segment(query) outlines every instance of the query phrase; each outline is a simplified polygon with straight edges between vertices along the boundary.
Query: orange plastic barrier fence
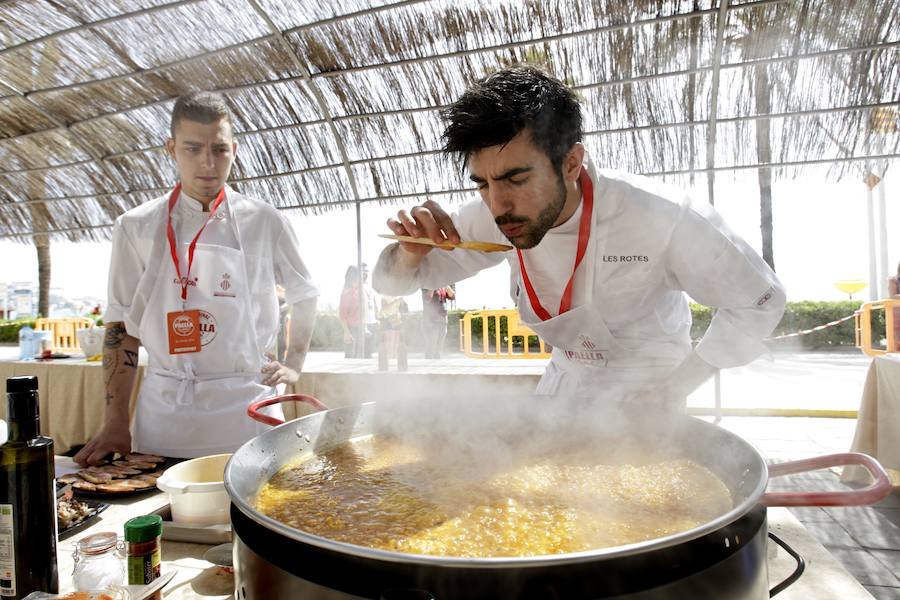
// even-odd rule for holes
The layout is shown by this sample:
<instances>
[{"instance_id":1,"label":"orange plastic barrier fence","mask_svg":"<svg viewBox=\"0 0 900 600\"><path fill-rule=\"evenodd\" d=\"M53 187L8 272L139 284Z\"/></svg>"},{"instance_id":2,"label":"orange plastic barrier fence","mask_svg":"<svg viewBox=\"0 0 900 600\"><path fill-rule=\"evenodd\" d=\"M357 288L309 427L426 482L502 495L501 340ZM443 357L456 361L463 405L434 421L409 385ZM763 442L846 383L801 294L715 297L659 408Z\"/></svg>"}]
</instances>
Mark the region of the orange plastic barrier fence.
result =
<instances>
[{"instance_id":1,"label":"orange plastic barrier fence","mask_svg":"<svg viewBox=\"0 0 900 600\"><path fill-rule=\"evenodd\" d=\"M900 299L884 299L863 304L856 313L856 346L869 356L875 356L900 352ZM885 329L883 337L885 344L884 348L877 348L873 345L873 341L881 342L882 332L873 332L871 324L872 311L883 310L885 315ZM872 334L877 333L877 337Z\"/></svg>"},{"instance_id":2,"label":"orange plastic barrier fence","mask_svg":"<svg viewBox=\"0 0 900 600\"><path fill-rule=\"evenodd\" d=\"M550 354L546 349L544 343L535 332L520 322L518 312L514 310L506 309L502 310L487 310L466 312L460 320L460 350L467 356L473 358L507 358L522 359L549 358ZM473 348L472 322L477 319L481 321L481 347L480 351ZM528 338L536 338L536 343ZM519 345L516 340L522 340Z\"/></svg>"},{"instance_id":3,"label":"orange plastic barrier fence","mask_svg":"<svg viewBox=\"0 0 900 600\"><path fill-rule=\"evenodd\" d=\"M72 317L70 318L38 318L35 323L35 331L49 331L53 333L52 352L72 353L82 352L75 332L80 329L92 327L94 323L91 319L84 317Z\"/></svg>"}]
</instances>

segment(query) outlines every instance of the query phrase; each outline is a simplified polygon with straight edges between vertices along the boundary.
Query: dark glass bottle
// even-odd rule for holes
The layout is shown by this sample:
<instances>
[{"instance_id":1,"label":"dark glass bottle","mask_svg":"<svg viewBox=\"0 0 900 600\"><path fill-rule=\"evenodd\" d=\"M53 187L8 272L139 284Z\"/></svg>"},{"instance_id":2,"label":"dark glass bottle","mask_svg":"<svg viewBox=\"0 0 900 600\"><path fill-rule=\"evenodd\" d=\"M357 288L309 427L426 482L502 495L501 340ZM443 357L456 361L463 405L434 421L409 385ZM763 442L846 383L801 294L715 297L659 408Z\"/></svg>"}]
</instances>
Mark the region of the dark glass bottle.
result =
<instances>
[{"instance_id":1,"label":"dark glass bottle","mask_svg":"<svg viewBox=\"0 0 900 600\"><path fill-rule=\"evenodd\" d=\"M53 442L51 438L41 436L39 430L38 382L36 377L15 377L7 379L8 420L8 441L0 447L0 576L0 600L19 600L34 591L58 593L58 576L56 555L57 537L56 499Z\"/></svg>"}]
</instances>

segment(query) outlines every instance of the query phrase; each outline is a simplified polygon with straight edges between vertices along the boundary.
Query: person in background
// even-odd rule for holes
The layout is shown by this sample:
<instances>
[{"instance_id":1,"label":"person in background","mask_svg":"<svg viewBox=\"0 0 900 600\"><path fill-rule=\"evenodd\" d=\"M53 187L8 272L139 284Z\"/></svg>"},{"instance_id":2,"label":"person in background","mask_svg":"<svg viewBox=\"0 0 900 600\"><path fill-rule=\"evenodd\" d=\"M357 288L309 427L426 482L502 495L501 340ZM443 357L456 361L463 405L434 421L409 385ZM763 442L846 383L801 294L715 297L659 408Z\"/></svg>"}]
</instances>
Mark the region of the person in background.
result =
<instances>
[{"instance_id":1,"label":"person in background","mask_svg":"<svg viewBox=\"0 0 900 600\"><path fill-rule=\"evenodd\" d=\"M894 276L889 278L888 287L888 297L900 303L900 263L898 263L897 270ZM893 317L894 337L895 347L893 351L900 352L900 304L893 307Z\"/></svg>"},{"instance_id":2,"label":"person in background","mask_svg":"<svg viewBox=\"0 0 900 600\"><path fill-rule=\"evenodd\" d=\"M352 265L347 268L339 308L339 318L343 328L345 353L345 358L371 358L372 348L372 343L377 327L377 305L374 292L367 282L369 273L367 265L363 262L363 290L365 302L362 312L359 308L359 280L357 267ZM360 333L360 322L361 318L365 326L364 333Z\"/></svg>"},{"instance_id":3,"label":"person in background","mask_svg":"<svg viewBox=\"0 0 900 600\"><path fill-rule=\"evenodd\" d=\"M433 289L422 289L423 314L422 321L423 336L425 345L425 359L438 359L441 355L447 333L448 317L447 304L455 299L455 292L452 285Z\"/></svg>"},{"instance_id":4,"label":"person in background","mask_svg":"<svg viewBox=\"0 0 900 600\"><path fill-rule=\"evenodd\" d=\"M390 357L397 357L397 367L399 371L406 371L408 367L406 343L403 332L403 324L409 308L403 297L382 296L379 313L379 327L378 360L379 370L387 370Z\"/></svg>"},{"instance_id":5,"label":"person in background","mask_svg":"<svg viewBox=\"0 0 900 600\"><path fill-rule=\"evenodd\" d=\"M338 314L342 329L343 335L343 345L345 358L355 358L354 326L358 327L358 300L353 299L351 290L357 290L356 286L358 281L358 272L357 267L350 265L345 272L345 279L340 298Z\"/></svg>"},{"instance_id":6,"label":"person in background","mask_svg":"<svg viewBox=\"0 0 900 600\"><path fill-rule=\"evenodd\" d=\"M178 179L171 192L127 211L117 219L113 231L103 361L107 409L105 426L74 457L79 464L98 464L111 453L139 452L181 458L232 452L267 428L246 416L249 403L276 395L278 388L297 381L305 359L315 320L317 291L299 254L298 241L288 220L272 205L226 186L237 151L231 117L225 98L217 93L195 92L181 96L174 104L166 150L175 162ZM278 335L279 314L276 285L281 285L294 316L285 363L265 360ZM147 349L149 364L140 386L133 424L129 427L129 406L141 344ZM272 415L283 416L278 406Z\"/></svg>"}]
</instances>

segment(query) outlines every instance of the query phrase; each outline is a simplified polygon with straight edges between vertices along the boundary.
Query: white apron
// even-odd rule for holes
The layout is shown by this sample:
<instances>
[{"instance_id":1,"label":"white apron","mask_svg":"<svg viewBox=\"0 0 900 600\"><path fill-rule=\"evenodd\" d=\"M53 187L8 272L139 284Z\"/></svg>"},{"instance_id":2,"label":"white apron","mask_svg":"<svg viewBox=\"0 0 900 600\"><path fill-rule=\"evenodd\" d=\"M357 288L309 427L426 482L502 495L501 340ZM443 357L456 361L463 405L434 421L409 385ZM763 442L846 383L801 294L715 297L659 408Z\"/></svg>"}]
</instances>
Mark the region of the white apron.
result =
<instances>
[{"instance_id":1,"label":"white apron","mask_svg":"<svg viewBox=\"0 0 900 600\"><path fill-rule=\"evenodd\" d=\"M535 391L539 395L562 395L586 397L612 401L626 401L631 395L652 389L658 381L671 372L688 354L679 350L669 359L648 361L646 356L627 347L613 336L607 325L602 304L595 302L597 265L606 245L607 222L598 218L600 198L595 194L591 233L586 252L575 276L585 278L585 297L582 305L544 321L537 315L520 280L517 296L517 303L521 321L553 348L550 361Z\"/></svg>"},{"instance_id":2,"label":"white apron","mask_svg":"<svg viewBox=\"0 0 900 600\"><path fill-rule=\"evenodd\" d=\"M132 445L136 451L171 457L188 458L234 451L243 443L263 432L267 428L247 417L246 409L251 402L276 395L274 387L262 385L263 350L258 345L244 255L240 249L197 242L190 278L197 283L189 286L186 304L182 303L176 270L170 255L166 252L145 312L139 326L139 336L150 357L149 367L141 384L132 435ZM182 355L169 355L166 314L183 309L201 309L201 351ZM227 198L218 211L226 210L239 247L242 247L239 228ZM271 415L283 418L279 407Z\"/></svg>"}]
</instances>

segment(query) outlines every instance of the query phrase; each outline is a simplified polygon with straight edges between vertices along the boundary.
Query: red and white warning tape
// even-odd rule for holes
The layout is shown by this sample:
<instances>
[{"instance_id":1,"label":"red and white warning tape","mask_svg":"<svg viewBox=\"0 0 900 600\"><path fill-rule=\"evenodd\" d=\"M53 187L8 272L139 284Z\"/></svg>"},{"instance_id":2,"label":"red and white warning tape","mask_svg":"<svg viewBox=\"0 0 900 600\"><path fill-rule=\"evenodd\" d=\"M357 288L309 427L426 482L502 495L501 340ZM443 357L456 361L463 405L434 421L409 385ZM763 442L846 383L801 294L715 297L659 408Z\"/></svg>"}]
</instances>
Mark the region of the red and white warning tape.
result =
<instances>
[{"instance_id":1,"label":"red and white warning tape","mask_svg":"<svg viewBox=\"0 0 900 600\"><path fill-rule=\"evenodd\" d=\"M788 334L767 338L763 341L770 341L800 336L825 329L836 325L855 317L857 313L853 313L838 320L833 321L823 325L812 328L813 329L804 330Z\"/></svg>"}]
</instances>

